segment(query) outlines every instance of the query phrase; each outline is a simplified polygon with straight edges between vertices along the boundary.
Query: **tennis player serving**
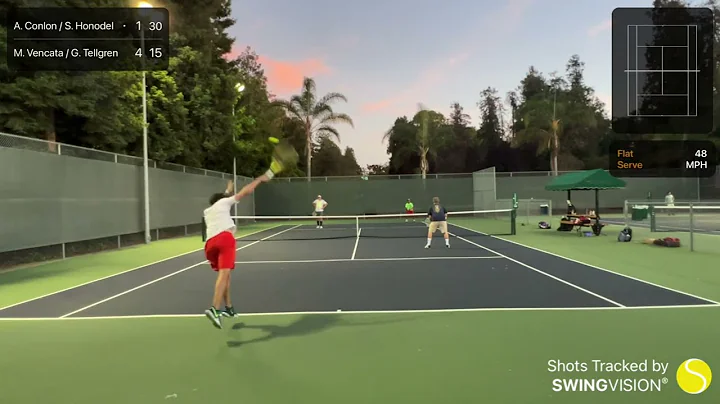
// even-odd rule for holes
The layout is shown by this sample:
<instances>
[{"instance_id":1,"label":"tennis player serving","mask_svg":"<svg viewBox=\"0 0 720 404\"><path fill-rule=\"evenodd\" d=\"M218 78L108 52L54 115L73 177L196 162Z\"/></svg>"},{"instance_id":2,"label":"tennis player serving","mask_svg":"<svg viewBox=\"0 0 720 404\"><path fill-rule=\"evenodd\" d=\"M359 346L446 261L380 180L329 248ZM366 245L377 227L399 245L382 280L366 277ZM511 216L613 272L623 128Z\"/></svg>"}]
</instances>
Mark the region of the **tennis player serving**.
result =
<instances>
[{"instance_id":1,"label":"tennis player serving","mask_svg":"<svg viewBox=\"0 0 720 404\"><path fill-rule=\"evenodd\" d=\"M314 210L313 214L317 217L316 224L317 224L316 228L323 229L323 213L328 204L322 197L321 195L318 195L316 199L312 203Z\"/></svg>"},{"instance_id":2,"label":"tennis player serving","mask_svg":"<svg viewBox=\"0 0 720 404\"><path fill-rule=\"evenodd\" d=\"M433 197L433 204L428 213L428 219L430 220L427 238L427 243L425 247L426 249L430 248L433 234L438 230L439 230L443 233L446 247L450 249L449 236L447 224L448 211L441 205L438 197Z\"/></svg>"},{"instance_id":3,"label":"tennis player serving","mask_svg":"<svg viewBox=\"0 0 720 404\"><path fill-rule=\"evenodd\" d=\"M251 194L261 182L267 182L269 179L267 175L262 175L244 187L236 194L232 196L233 182L229 180L226 192L213 194L210 199L210 207L204 210L203 218L206 229L206 237L205 254L213 270L217 272L214 295L212 305L205 313L217 328L222 328L220 316L233 317L238 316L233 308L230 295L230 283L231 271L235 269L236 249L236 240L234 235L236 228L230 213L233 206L243 198ZM218 310L224 300L225 306L223 311Z\"/></svg>"},{"instance_id":4,"label":"tennis player serving","mask_svg":"<svg viewBox=\"0 0 720 404\"><path fill-rule=\"evenodd\" d=\"M236 253L237 249L235 236L236 226L230 213L233 206L245 197L251 195L260 183L267 182L290 165L296 163L298 155L288 144L281 144L274 149L270 169L264 174L243 187L239 192L233 195L233 180L229 181L225 192L213 194L209 199L210 207L203 211L203 237L206 241L205 250L206 257L212 268L217 274L212 305L205 313L215 327L222 329L222 321L221 316L234 317L238 315L232 304L230 294L231 273L235 267ZM225 309L219 312L219 309L224 301Z\"/></svg>"}]
</instances>

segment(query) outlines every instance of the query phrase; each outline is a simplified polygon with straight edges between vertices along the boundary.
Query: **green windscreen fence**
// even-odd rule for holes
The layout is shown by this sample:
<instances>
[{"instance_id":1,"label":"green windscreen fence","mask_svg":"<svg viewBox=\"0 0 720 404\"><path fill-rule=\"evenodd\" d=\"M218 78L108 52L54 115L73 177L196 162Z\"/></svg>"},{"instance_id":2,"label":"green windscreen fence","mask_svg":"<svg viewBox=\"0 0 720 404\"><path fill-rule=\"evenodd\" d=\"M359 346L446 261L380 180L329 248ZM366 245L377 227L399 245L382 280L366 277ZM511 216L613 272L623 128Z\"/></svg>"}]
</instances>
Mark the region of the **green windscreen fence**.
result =
<instances>
[{"instance_id":1,"label":"green windscreen fence","mask_svg":"<svg viewBox=\"0 0 720 404\"><path fill-rule=\"evenodd\" d=\"M136 244L144 242L144 208L142 159L11 135L0 134L0 257L0 266L69 256ZM150 161L149 176L149 193L151 238L159 239L199 233L202 214L212 193L221 192L233 175L218 172ZM238 215L255 215L253 198L247 198L238 205ZM238 188L251 180L238 176Z\"/></svg>"},{"instance_id":2,"label":"green windscreen fence","mask_svg":"<svg viewBox=\"0 0 720 404\"><path fill-rule=\"evenodd\" d=\"M279 216L284 215L302 216L311 214L313 210L312 202L319 194L328 202L327 215L367 215L403 213L406 201L410 199L415 206L415 212L424 212L428 210L434 197L439 197L443 205L450 211L474 211L473 178L468 174L462 175L429 175L424 179L420 176L368 176L366 180L361 177L318 177L308 181L304 179L277 179L258 188L256 192L255 207L257 215Z\"/></svg>"}]
</instances>

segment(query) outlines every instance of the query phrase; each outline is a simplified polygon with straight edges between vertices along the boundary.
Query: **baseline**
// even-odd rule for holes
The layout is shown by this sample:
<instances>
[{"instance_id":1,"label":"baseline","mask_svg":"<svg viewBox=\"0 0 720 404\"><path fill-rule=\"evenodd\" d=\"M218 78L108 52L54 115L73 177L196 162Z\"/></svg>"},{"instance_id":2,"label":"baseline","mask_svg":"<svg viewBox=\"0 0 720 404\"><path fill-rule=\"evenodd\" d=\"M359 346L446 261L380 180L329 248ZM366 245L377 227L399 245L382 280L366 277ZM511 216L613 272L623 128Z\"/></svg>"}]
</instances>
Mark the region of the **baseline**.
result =
<instances>
[{"instance_id":1,"label":"baseline","mask_svg":"<svg viewBox=\"0 0 720 404\"><path fill-rule=\"evenodd\" d=\"M369 314L373 315L382 314L409 314L473 312L553 312L578 311L629 311L669 309L716 309L720 306L710 305L671 305L669 306L636 306L574 307L513 307L449 309L397 310L361 311L311 311L289 312L247 313L242 313L241 317L287 316L308 315L342 315L351 314L356 315ZM0 322L19 321L62 321L85 320L112 320L135 319L170 318L205 318L204 314L194 313L190 314L162 314L140 315L97 316L75 317L38 317L0 318Z\"/></svg>"}]
</instances>

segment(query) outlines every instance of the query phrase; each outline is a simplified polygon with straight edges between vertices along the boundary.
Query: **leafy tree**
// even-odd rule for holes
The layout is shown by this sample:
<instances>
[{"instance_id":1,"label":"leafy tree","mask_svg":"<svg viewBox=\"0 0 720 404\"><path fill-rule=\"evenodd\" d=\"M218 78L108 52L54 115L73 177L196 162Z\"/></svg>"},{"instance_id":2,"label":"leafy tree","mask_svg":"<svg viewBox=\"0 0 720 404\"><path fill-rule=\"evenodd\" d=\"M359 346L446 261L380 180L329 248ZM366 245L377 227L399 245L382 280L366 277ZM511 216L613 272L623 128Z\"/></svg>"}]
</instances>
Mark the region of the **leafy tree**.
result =
<instances>
[{"instance_id":1,"label":"leafy tree","mask_svg":"<svg viewBox=\"0 0 720 404\"><path fill-rule=\"evenodd\" d=\"M503 155L506 144L504 140L504 129L501 121L502 107L501 100L496 89L491 86L481 92L478 104L480 111L480 125L477 131L477 138L473 148L474 154L478 162L484 162L485 167L473 167L473 171L490 166L494 166L498 167L505 164Z\"/></svg>"},{"instance_id":2,"label":"leafy tree","mask_svg":"<svg viewBox=\"0 0 720 404\"><path fill-rule=\"evenodd\" d=\"M442 143L439 148L436 158L435 168L438 172L449 173L458 173L470 171L473 164L473 156L467 152L471 149L475 135L475 131L470 125L470 116L464 112L463 107L458 103L452 103L451 110L447 124L442 127L439 135L442 136Z\"/></svg>"},{"instance_id":3,"label":"leafy tree","mask_svg":"<svg viewBox=\"0 0 720 404\"><path fill-rule=\"evenodd\" d=\"M311 176L312 144L314 140L327 136L332 136L339 140L340 136L338 131L333 125L337 123L344 123L354 126L352 119L347 114L334 112L332 105L336 101L347 101L346 97L340 93L332 92L318 99L316 92L316 85L314 79L306 77L303 81L301 93L293 96L288 100L278 100L273 103L284 108L289 116L303 122L306 142L306 159L307 177L309 182Z\"/></svg>"},{"instance_id":4,"label":"leafy tree","mask_svg":"<svg viewBox=\"0 0 720 404\"><path fill-rule=\"evenodd\" d=\"M313 155L315 176L350 176L361 175L362 171L356 160L353 149L348 146L343 153L337 144L329 136L321 136L317 144L314 145L314 150Z\"/></svg>"},{"instance_id":5,"label":"leafy tree","mask_svg":"<svg viewBox=\"0 0 720 404\"><path fill-rule=\"evenodd\" d=\"M363 171L357 161L354 151L351 147L346 147L342 157L342 175L349 176L358 175L362 174Z\"/></svg>"},{"instance_id":6,"label":"leafy tree","mask_svg":"<svg viewBox=\"0 0 720 404\"><path fill-rule=\"evenodd\" d=\"M388 165L379 165L376 164L372 165L367 165L365 169L364 168L364 173L367 175L387 175L388 173Z\"/></svg>"}]
</instances>

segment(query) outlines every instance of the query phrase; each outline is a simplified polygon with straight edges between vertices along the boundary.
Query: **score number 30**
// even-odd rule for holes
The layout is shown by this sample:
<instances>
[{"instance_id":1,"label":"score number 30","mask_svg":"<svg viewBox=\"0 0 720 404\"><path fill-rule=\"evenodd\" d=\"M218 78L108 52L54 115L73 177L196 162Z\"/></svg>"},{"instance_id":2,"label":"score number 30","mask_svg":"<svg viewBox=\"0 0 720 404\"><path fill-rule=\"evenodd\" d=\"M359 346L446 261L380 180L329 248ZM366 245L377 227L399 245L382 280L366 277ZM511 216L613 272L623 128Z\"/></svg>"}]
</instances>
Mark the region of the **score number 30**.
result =
<instances>
[{"instance_id":1,"label":"score number 30","mask_svg":"<svg viewBox=\"0 0 720 404\"><path fill-rule=\"evenodd\" d=\"M152 58L161 58L163 57L163 53L162 48L150 48L149 50L148 48L149 57ZM135 51L135 56L139 57L143 57L143 52L142 48L138 48L136 52Z\"/></svg>"}]
</instances>

